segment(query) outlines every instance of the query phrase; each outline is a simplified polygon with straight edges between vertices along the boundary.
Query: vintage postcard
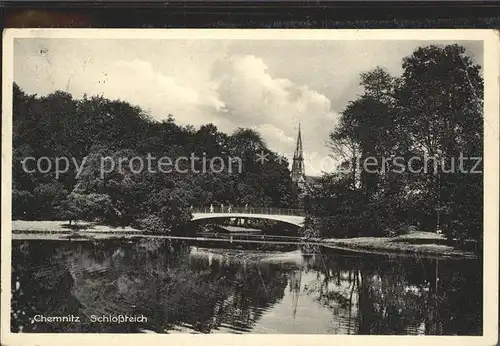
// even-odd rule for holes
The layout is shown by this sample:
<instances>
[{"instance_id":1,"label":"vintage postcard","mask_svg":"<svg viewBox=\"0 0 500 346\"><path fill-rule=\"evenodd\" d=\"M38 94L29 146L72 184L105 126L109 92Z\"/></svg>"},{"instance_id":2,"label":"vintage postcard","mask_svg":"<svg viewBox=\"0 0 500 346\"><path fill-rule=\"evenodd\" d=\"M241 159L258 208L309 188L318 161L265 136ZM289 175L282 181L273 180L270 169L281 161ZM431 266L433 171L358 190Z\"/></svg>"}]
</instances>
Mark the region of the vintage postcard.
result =
<instances>
[{"instance_id":1,"label":"vintage postcard","mask_svg":"<svg viewBox=\"0 0 500 346\"><path fill-rule=\"evenodd\" d=\"M1 345L188 345L202 343L214 345L266 345L399 344L495 345L498 325L499 36L493 30L200 30L6 29L3 40Z\"/></svg>"}]
</instances>

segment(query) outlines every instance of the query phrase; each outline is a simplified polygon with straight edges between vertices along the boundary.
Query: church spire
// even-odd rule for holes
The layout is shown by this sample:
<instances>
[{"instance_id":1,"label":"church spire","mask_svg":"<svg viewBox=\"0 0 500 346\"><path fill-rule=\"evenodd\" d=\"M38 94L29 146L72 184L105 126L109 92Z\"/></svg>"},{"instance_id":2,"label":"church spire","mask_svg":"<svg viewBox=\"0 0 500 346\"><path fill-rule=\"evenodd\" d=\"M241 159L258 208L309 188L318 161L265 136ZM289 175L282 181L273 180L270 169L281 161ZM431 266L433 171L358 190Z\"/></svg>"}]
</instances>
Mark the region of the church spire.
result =
<instances>
[{"instance_id":1,"label":"church spire","mask_svg":"<svg viewBox=\"0 0 500 346\"><path fill-rule=\"evenodd\" d=\"M292 181L297 184L301 187L305 184L305 172L303 152L300 122L299 124L298 135L297 139L296 148L294 154L292 167L291 174Z\"/></svg>"}]
</instances>

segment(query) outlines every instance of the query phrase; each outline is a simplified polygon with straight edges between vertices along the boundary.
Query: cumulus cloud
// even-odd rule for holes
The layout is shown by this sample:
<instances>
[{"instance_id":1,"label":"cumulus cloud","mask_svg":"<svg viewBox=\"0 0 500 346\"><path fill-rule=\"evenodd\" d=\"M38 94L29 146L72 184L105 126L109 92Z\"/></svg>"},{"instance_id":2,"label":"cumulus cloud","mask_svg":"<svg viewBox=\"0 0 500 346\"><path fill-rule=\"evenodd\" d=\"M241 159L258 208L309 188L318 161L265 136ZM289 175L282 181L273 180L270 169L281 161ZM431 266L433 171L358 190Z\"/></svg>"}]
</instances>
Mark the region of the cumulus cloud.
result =
<instances>
[{"instance_id":1,"label":"cumulus cloud","mask_svg":"<svg viewBox=\"0 0 500 346\"><path fill-rule=\"evenodd\" d=\"M148 111L152 117L158 120L165 119L168 114L173 114L181 124L191 124L196 126L206 123L212 113L221 111L224 105L217 97L213 89L200 87L196 89L186 85L179 79L162 73L155 70L150 62L137 60L129 61L122 60L111 64L105 73L101 73L101 79L98 85L89 85L90 83L82 83L81 93L95 93L96 91L106 97L114 99L118 98L140 106Z\"/></svg>"},{"instance_id":2,"label":"cumulus cloud","mask_svg":"<svg viewBox=\"0 0 500 346\"><path fill-rule=\"evenodd\" d=\"M212 75L217 85L217 89L220 100L225 104L227 112L224 116L234 125L253 127L261 133L270 147L290 157L293 155L297 133L297 126L299 122L303 122L302 129L306 138L316 140L303 144L314 151L318 151L324 154L323 143L317 139L328 135L332 121L337 116L331 109L331 102L326 96L310 88L306 85L298 85L291 80L272 76L262 58L252 55L232 55L218 61L214 66ZM319 173L316 171L307 173Z\"/></svg>"}]
</instances>

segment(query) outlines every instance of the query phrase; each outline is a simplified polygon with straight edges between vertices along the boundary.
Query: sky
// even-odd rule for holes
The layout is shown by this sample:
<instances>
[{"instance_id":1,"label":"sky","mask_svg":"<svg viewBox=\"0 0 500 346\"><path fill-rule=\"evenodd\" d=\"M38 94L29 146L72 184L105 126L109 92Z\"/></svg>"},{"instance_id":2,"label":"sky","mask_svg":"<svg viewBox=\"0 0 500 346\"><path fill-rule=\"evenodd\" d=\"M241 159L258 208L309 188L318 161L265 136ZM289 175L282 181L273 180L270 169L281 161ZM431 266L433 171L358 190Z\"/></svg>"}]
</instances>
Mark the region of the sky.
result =
<instances>
[{"instance_id":1,"label":"sky","mask_svg":"<svg viewBox=\"0 0 500 346\"><path fill-rule=\"evenodd\" d=\"M456 43L463 45L478 64L483 65L483 41L474 41L318 40L251 40L109 39L18 38L14 42L14 80L25 92L42 96L58 90L69 92L75 97L99 95L112 99L120 99L141 107L154 119L161 120L172 114L178 124L198 126L213 122L220 130L229 134L239 127L249 127L259 131L270 149L288 157L291 163L300 121L307 176L334 170L335 157L329 158L330 152L326 145L329 134L338 122L339 114L349 101L355 100L360 92L359 75L378 66L385 68L392 76L400 76L402 59L412 53L417 47L432 44L442 45Z\"/></svg>"}]
</instances>

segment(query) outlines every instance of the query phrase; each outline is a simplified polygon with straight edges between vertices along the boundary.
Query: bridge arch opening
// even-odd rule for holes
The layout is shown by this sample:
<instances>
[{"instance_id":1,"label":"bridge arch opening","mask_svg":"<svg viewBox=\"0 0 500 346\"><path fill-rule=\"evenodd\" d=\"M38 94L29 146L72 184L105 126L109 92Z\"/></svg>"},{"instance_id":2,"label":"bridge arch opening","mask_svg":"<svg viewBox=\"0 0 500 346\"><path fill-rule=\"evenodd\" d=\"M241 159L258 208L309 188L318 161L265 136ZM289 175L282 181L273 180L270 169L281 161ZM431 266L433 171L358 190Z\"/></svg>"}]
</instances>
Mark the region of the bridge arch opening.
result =
<instances>
[{"instance_id":1,"label":"bridge arch opening","mask_svg":"<svg viewBox=\"0 0 500 346\"><path fill-rule=\"evenodd\" d=\"M267 235L298 236L300 234L301 226L298 221L292 221L275 219L268 217L260 217L244 215L207 215L195 217L191 220L191 223L196 224L202 231L209 232L237 233L242 234L249 233Z\"/></svg>"}]
</instances>

